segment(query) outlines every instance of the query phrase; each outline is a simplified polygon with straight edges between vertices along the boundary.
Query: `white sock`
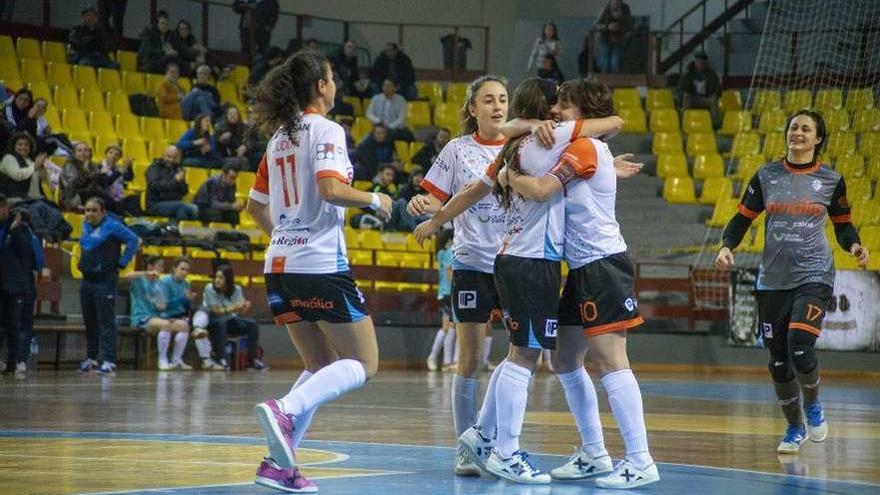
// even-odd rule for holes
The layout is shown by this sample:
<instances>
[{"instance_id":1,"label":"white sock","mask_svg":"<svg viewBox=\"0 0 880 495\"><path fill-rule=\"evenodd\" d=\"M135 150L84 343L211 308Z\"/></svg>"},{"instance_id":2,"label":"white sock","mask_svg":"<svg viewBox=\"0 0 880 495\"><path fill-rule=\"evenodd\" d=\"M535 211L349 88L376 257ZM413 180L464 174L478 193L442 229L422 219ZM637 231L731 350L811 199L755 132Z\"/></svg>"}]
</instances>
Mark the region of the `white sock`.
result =
<instances>
[{"instance_id":1,"label":"white sock","mask_svg":"<svg viewBox=\"0 0 880 495\"><path fill-rule=\"evenodd\" d=\"M636 379L630 369L623 369L603 376L601 380L606 391L612 412L620 429L626 448L626 459L633 463L637 468L644 468L652 464L653 460L649 453L646 429L644 418L642 398Z\"/></svg>"},{"instance_id":2,"label":"white sock","mask_svg":"<svg viewBox=\"0 0 880 495\"><path fill-rule=\"evenodd\" d=\"M429 358L436 359L443 345L446 333L441 329L436 332L435 338L430 351Z\"/></svg>"},{"instance_id":3,"label":"white sock","mask_svg":"<svg viewBox=\"0 0 880 495\"><path fill-rule=\"evenodd\" d=\"M211 357L211 353L212 347L209 338L202 338L200 339L194 339L194 345L196 346L199 356L204 360L209 360Z\"/></svg>"},{"instance_id":4,"label":"white sock","mask_svg":"<svg viewBox=\"0 0 880 495\"><path fill-rule=\"evenodd\" d=\"M350 391L361 387L366 381L366 371L361 362L351 359L340 359L321 369L310 377L307 381L283 397L279 399L285 412L296 417L327 402L333 400Z\"/></svg>"},{"instance_id":5,"label":"white sock","mask_svg":"<svg viewBox=\"0 0 880 495\"><path fill-rule=\"evenodd\" d=\"M490 336L484 336L483 348L483 352L481 364L485 366L488 364L491 351L491 347L493 338L490 334Z\"/></svg>"},{"instance_id":6,"label":"white sock","mask_svg":"<svg viewBox=\"0 0 880 495\"><path fill-rule=\"evenodd\" d=\"M176 332L174 338L174 347L172 352L173 354L172 362L176 363L182 361L182 357L185 351L188 342L189 336L187 332Z\"/></svg>"},{"instance_id":7,"label":"white sock","mask_svg":"<svg viewBox=\"0 0 880 495\"><path fill-rule=\"evenodd\" d=\"M171 337L171 332L167 331L160 331L157 336L158 351L159 357L159 362L168 362L168 350L170 345Z\"/></svg>"},{"instance_id":8,"label":"white sock","mask_svg":"<svg viewBox=\"0 0 880 495\"><path fill-rule=\"evenodd\" d=\"M458 363L459 359L460 351L460 343L458 339L456 339L454 348L453 361L454 363Z\"/></svg>"},{"instance_id":9,"label":"white sock","mask_svg":"<svg viewBox=\"0 0 880 495\"><path fill-rule=\"evenodd\" d=\"M456 373L453 378L452 387L452 399L454 427L457 438L465 431L476 423L476 392L478 383L476 379L463 377Z\"/></svg>"},{"instance_id":10,"label":"white sock","mask_svg":"<svg viewBox=\"0 0 880 495\"><path fill-rule=\"evenodd\" d=\"M491 375L476 425L485 437L494 438L496 433L497 418L496 409L496 400L497 380L507 362L508 361L504 360L500 362Z\"/></svg>"},{"instance_id":11,"label":"white sock","mask_svg":"<svg viewBox=\"0 0 880 495\"><path fill-rule=\"evenodd\" d=\"M456 332L454 327L449 329L446 333L443 344L443 364L446 365L451 364L453 360L454 349L456 341Z\"/></svg>"},{"instance_id":12,"label":"white sock","mask_svg":"<svg viewBox=\"0 0 880 495\"><path fill-rule=\"evenodd\" d=\"M498 379L496 386L497 432L495 447L504 459L510 458L514 452L520 449L518 440L522 428L528 396L528 388L531 376L531 372L526 368L508 361Z\"/></svg>"},{"instance_id":13,"label":"white sock","mask_svg":"<svg viewBox=\"0 0 880 495\"><path fill-rule=\"evenodd\" d=\"M607 455L604 443L602 427L599 415L598 400L595 388L585 369L581 367L573 371L565 374L556 374L562 385L569 408L575 419L582 441L582 448L585 453L594 458Z\"/></svg>"},{"instance_id":14,"label":"white sock","mask_svg":"<svg viewBox=\"0 0 880 495\"><path fill-rule=\"evenodd\" d=\"M318 408L313 408L296 417L294 424L293 444L296 450L303 439ZM291 388L291 393L314 375L307 370L304 370Z\"/></svg>"}]
</instances>

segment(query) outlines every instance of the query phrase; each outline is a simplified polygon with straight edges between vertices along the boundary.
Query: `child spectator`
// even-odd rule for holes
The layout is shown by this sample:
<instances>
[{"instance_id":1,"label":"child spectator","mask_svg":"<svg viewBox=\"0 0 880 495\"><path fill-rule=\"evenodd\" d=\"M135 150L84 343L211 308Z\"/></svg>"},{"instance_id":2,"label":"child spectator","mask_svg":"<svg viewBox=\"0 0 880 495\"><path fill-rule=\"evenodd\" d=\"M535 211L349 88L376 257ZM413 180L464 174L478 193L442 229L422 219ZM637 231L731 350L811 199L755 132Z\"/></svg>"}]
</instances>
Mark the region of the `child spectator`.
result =
<instances>
[{"instance_id":1,"label":"child spectator","mask_svg":"<svg viewBox=\"0 0 880 495\"><path fill-rule=\"evenodd\" d=\"M178 64L174 63L169 63L165 70L165 77L161 83L156 87L157 102L157 106L160 118L175 119L179 120L183 119L182 109L181 103L185 97L185 93L179 82L180 68Z\"/></svg>"},{"instance_id":2,"label":"child spectator","mask_svg":"<svg viewBox=\"0 0 880 495\"><path fill-rule=\"evenodd\" d=\"M443 367L445 368L451 365L453 361L455 342L455 327L451 320L451 289L453 253L452 249L453 241L452 230L444 230L437 234L437 243L438 249L436 255L439 279L437 296L439 309L441 313L441 328L437 331L431 350L427 359L427 366L430 371L438 371L437 359L442 347L443 351Z\"/></svg>"},{"instance_id":3,"label":"child spectator","mask_svg":"<svg viewBox=\"0 0 880 495\"><path fill-rule=\"evenodd\" d=\"M105 156L100 165L100 173L105 176L106 186L104 193L108 201L108 209L120 215L140 216L140 206L140 195L125 195L125 186L134 179L131 158L121 160L122 150L118 144L110 144L105 150Z\"/></svg>"},{"instance_id":4,"label":"child spectator","mask_svg":"<svg viewBox=\"0 0 880 495\"><path fill-rule=\"evenodd\" d=\"M181 136L176 146L180 149L183 155L183 165L207 168L211 168L219 164L220 160L216 152L216 142L214 136L210 134L211 118L210 114L200 114L193 121L191 128L186 131Z\"/></svg>"},{"instance_id":5,"label":"child spectator","mask_svg":"<svg viewBox=\"0 0 880 495\"><path fill-rule=\"evenodd\" d=\"M187 278L191 268L191 264L188 258L179 258L174 262L172 274L163 276L160 280L160 285L166 305L165 309L161 314L163 318L170 320L183 320L185 325L189 318L196 295L191 289ZM189 336L189 326L182 330L183 324L179 324L178 329L174 337L174 346L170 361L167 360L167 344L164 355L160 346L160 370L167 369L192 370L192 367L182 360ZM166 340L170 343L170 333Z\"/></svg>"}]
</instances>

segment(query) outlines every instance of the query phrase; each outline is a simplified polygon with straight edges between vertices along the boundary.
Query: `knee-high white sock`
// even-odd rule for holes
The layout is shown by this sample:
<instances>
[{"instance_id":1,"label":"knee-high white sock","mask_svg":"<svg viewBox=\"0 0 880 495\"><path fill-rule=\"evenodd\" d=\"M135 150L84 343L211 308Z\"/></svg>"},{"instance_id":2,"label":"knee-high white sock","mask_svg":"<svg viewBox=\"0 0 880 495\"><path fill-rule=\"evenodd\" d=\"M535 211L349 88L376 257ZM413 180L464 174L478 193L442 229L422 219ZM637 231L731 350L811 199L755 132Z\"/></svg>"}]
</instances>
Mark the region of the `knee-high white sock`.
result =
<instances>
[{"instance_id":1,"label":"knee-high white sock","mask_svg":"<svg viewBox=\"0 0 880 495\"><path fill-rule=\"evenodd\" d=\"M462 377L456 373L453 378L452 387L452 398L454 427L457 437L476 423L476 400L477 380L472 378Z\"/></svg>"},{"instance_id":2,"label":"knee-high white sock","mask_svg":"<svg viewBox=\"0 0 880 495\"><path fill-rule=\"evenodd\" d=\"M511 362L506 363L496 385L497 433L495 447L505 459L511 457L513 453L520 449L518 440L521 432L528 396L528 388L531 376L531 372L526 368Z\"/></svg>"},{"instance_id":3,"label":"knee-high white sock","mask_svg":"<svg viewBox=\"0 0 880 495\"><path fill-rule=\"evenodd\" d=\"M488 365L490 353L491 353L491 347L493 338L490 334L490 336L484 336L483 349L483 353L481 363L484 367Z\"/></svg>"},{"instance_id":4,"label":"knee-high white sock","mask_svg":"<svg viewBox=\"0 0 880 495\"><path fill-rule=\"evenodd\" d=\"M571 412L575 419L582 441L582 450L593 458L608 454L605 448L601 421L599 415L598 400L595 388L585 369L581 367L573 371L565 374L556 374L564 390L566 399Z\"/></svg>"},{"instance_id":5,"label":"knee-high white sock","mask_svg":"<svg viewBox=\"0 0 880 495\"><path fill-rule=\"evenodd\" d=\"M442 347L444 343L444 339L447 333L441 329L437 331L430 351L429 358L437 358Z\"/></svg>"},{"instance_id":6,"label":"knee-high white sock","mask_svg":"<svg viewBox=\"0 0 880 495\"><path fill-rule=\"evenodd\" d=\"M476 425L485 437L494 438L496 433L497 417L496 410L496 398L497 382L507 361L500 362L491 375L485 394L482 406L479 413Z\"/></svg>"},{"instance_id":7,"label":"knee-high white sock","mask_svg":"<svg viewBox=\"0 0 880 495\"><path fill-rule=\"evenodd\" d=\"M456 332L454 327L449 329L446 333L443 344L443 364L446 365L451 364L453 362L455 344L456 342Z\"/></svg>"},{"instance_id":8,"label":"knee-high white sock","mask_svg":"<svg viewBox=\"0 0 880 495\"><path fill-rule=\"evenodd\" d=\"M334 362L315 373L304 383L287 394L284 398L279 399L285 412L297 417L308 411L362 386L366 380L366 371L361 362L353 359L342 359Z\"/></svg>"},{"instance_id":9,"label":"knee-high white sock","mask_svg":"<svg viewBox=\"0 0 880 495\"><path fill-rule=\"evenodd\" d=\"M459 339L456 339L454 350L453 358L453 362L457 363L459 361L460 347L460 343Z\"/></svg>"},{"instance_id":10,"label":"knee-high white sock","mask_svg":"<svg viewBox=\"0 0 880 495\"><path fill-rule=\"evenodd\" d=\"M189 336L187 332L176 332L174 338L174 344L172 362L177 362L181 361L186 348L188 342Z\"/></svg>"},{"instance_id":11,"label":"knee-high white sock","mask_svg":"<svg viewBox=\"0 0 880 495\"><path fill-rule=\"evenodd\" d=\"M161 361L168 361L168 350L170 346L171 336L171 332L167 331L160 331L157 336L157 343L159 359Z\"/></svg>"},{"instance_id":12,"label":"knee-high white sock","mask_svg":"<svg viewBox=\"0 0 880 495\"><path fill-rule=\"evenodd\" d=\"M317 411L317 407L311 409L296 417L294 424L293 443L294 448L297 448L303 439L311 423L312 419ZM291 393L312 377L313 375L310 371L304 370L291 388Z\"/></svg>"},{"instance_id":13,"label":"knee-high white sock","mask_svg":"<svg viewBox=\"0 0 880 495\"><path fill-rule=\"evenodd\" d=\"M604 375L601 380L607 393L612 412L620 429L626 448L626 459L640 468L646 467L654 462L649 453L646 429L644 418L642 398L638 384L631 370L625 369Z\"/></svg>"},{"instance_id":14,"label":"knee-high white sock","mask_svg":"<svg viewBox=\"0 0 880 495\"><path fill-rule=\"evenodd\" d=\"M210 359L211 355L212 345L211 347L210 339L206 338L199 339L194 339L194 345L196 346L199 356L204 360Z\"/></svg>"}]
</instances>

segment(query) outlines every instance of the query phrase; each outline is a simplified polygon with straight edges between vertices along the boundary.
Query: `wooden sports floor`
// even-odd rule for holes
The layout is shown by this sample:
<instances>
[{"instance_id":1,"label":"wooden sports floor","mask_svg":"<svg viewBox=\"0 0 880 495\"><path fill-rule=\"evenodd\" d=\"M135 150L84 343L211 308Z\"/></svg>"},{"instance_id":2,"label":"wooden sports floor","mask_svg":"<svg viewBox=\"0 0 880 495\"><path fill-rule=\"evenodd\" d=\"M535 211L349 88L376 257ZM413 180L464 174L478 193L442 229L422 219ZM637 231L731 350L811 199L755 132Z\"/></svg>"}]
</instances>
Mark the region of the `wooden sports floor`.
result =
<instances>
[{"instance_id":1,"label":"wooden sports floor","mask_svg":"<svg viewBox=\"0 0 880 495\"><path fill-rule=\"evenodd\" d=\"M251 410L255 402L286 393L298 372L283 370L255 373L122 371L115 378L40 370L25 381L5 374L0 381L0 494L104 494L113 493L212 494L259 494L280 493L252 484L255 469L265 449ZM799 456L777 456L774 450L784 427L766 378L753 376L637 373L644 395L649 438L662 478L660 483L630 492L657 494L880 494L880 389L874 380L848 380L826 377L821 394L830 426L829 440L821 444L805 443ZM298 457L325 494L505 494L554 495L606 493L589 482L555 483L549 486L519 486L489 478L457 479L450 472L454 456L450 398L451 374L442 372L384 371L364 389L320 409ZM549 373L540 373L532 386L522 443L545 471L562 463L579 441L559 384ZM597 380L606 440L613 457L622 457L622 443Z\"/></svg>"}]
</instances>

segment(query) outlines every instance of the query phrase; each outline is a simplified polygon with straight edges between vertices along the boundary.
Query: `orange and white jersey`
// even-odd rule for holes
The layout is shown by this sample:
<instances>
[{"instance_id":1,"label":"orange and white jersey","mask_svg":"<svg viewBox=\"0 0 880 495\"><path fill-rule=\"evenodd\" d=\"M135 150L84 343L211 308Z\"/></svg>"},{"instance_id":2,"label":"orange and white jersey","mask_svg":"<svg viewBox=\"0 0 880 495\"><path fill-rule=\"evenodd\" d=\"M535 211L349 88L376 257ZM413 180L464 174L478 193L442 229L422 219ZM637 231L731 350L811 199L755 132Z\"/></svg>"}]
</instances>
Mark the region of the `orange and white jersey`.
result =
<instances>
[{"instance_id":1,"label":"orange and white jersey","mask_svg":"<svg viewBox=\"0 0 880 495\"><path fill-rule=\"evenodd\" d=\"M421 184L422 188L438 199L444 202L470 183L480 179L489 165L494 161L504 144L505 140L491 141L484 140L475 134L458 137L449 141L437 157ZM494 259L500 247L504 231L505 213L494 196L489 194L467 211L454 219L453 269L468 269L486 273L493 273Z\"/></svg>"},{"instance_id":2,"label":"orange and white jersey","mask_svg":"<svg viewBox=\"0 0 880 495\"><path fill-rule=\"evenodd\" d=\"M277 131L270 140L257 172L255 183L249 194L252 200L269 205L271 220L274 226L266 253L264 273L294 273L324 274L348 271L348 263L343 232L345 209L327 202L319 195L318 179L333 178L350 185L353 175L353 167L349 160L344 132L340 125L318 114L305 113L296 131L297 144L291 141L283 130Z\"/></svg>"},{"instance_id":3,"label":"orange and white jersey","mask_svg":"<svg viewBox=\"0 0 880 495\"><path fill-rule=\"evenodd\" d=\"M591 138L579 138L570 144L563 154L559 162L550 173L558 178L565 188L565 219L564 252L566 261L571 269L576 269L588 263L619 253L625 252L627 248L615 215L617 180L613 156L605 142Z\"/></svg>"},{"instance_id":4,"label":"orange and white jersey","mask_svg":"<svg viewBox=\"0 0 880 495\"><path fill-rule=\"evenodd\" d=\"M510 208L506 216L505 236L499 254L511 255L526 258L561 261L563 257L565 216L564 197L560 194L545 202L538 202L525 199L514 193ZM520 166L524 174L535 177L542 177L557 165L564 150L580 133L582 120L558 123L554 129L554 145L548 149L541 146L533 135L525 136L518 149ZM482 179L488 185L493 186L497 176L498 164L494 162Z\"/></svg>"}]
</instances>

